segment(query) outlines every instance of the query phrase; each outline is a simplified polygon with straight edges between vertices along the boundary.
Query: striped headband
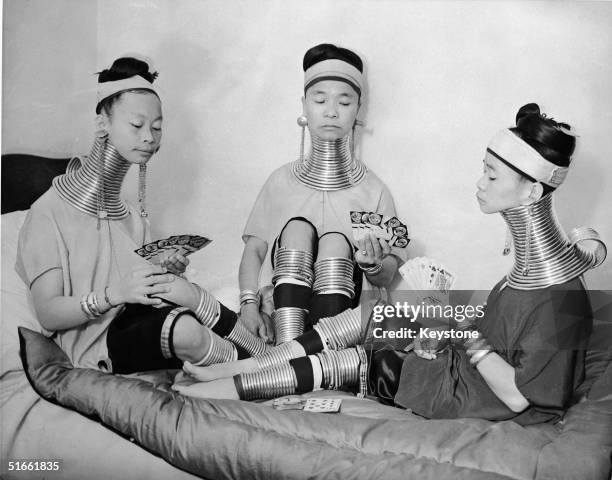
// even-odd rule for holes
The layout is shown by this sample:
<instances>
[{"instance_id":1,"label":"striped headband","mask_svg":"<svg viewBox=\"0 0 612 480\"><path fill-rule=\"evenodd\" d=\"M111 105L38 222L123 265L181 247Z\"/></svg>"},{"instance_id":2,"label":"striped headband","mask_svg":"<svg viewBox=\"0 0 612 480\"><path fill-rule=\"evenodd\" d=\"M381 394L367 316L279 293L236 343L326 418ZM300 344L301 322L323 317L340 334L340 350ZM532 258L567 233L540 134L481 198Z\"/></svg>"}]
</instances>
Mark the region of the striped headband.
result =
<instances>
[{"instance_id":1,"label":"striped headband","mask_svg":"<svg viewBox=\"0 0 612 480\"><path fill-rule=\"evenodd\" d=\"M537 181L555 188L561 185L567 176L568 168L555 165L544 158L533 148L508 129L503 129L496 134L489 143L487 151L500 160L510 166Z\"/></svg>"},{"instance_id":2,"label":"striped headband","mask_svg":"<svg viewBox=\"0 0 612 480\"><path fill-rule=\"evenodd\" d=\"M134 75L134 76L120 80L98 83L97 92L97 102L98 104L109 97L123 91L137 89L144 89L149 90L159 97L153 86L154 85L139 75Z\"/></svg>"},{"instance_id":3,"label":"striped headband","mask_svg":"<svg viewBox=\"0 0 612 480\"><path fill-rule=\"evenodd\" d=\"M343 60L335 59L328 59L319 62L313 65L304 72L304 91L308 90L311 86L320 81L330 80L342 81L349 84L360 96L363 86L363 74L357 68Z\"/></svg>"}]
</instances>

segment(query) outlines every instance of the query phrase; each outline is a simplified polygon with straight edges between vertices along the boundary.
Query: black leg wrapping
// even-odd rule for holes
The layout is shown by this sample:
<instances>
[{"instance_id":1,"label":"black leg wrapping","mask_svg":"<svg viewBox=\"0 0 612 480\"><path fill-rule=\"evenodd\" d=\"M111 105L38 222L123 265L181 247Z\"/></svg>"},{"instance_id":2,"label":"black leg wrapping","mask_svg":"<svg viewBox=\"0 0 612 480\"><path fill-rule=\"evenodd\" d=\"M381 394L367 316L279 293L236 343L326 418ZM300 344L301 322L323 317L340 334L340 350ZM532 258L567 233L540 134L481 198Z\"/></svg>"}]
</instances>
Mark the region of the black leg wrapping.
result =
<instances>
[{"instance_id":1,"label":"black leg wrapping","mask_svg":"<svg viewBox=\"0 0 612 480\"><path fill-rule=\"evenodd\" d=\"M249 352L242 347L238 345L234 344L236 348L238 354L238 358L239 360L241 359L250 358L251 356Z\"/></svg>"},{"instance_id":2,"label":"black leg wrapping","mask_svg":"<svg viewBox=\"0 0 612 480\"><path fill-rule=\"evenodd\" d=\"M296 338L295 340L302 345L307 355L312 355L320 352L323 350L324 346L319 333L314 330L310 330Z\"/></svg>"},{"instance_id":3,"label":"black leg wrapping","mask_svg":"<svg viewBox=\"0 0 612 480\"><path fill-rule=\"evenodd\" d=\"M233 329L238 319L237 314L223 305L224 304L219 303L220 307L220 315L219 319L216 324L212 327L212 331L218 335L222 337L228 336Z\"/></svg>"},{"instance_id":4,"label":"black leg wrapping","mask_svg":"<svg viewBox=\"0 0 612 480\"><path fill-rule=\"evenodd\" d=\"M308 320L311 326L316 324L321 318L328 317L332 317L350 308L351 308L353 301L345 295L339 294L326 294L324 295L314 295L312 298Z\"/></svg>"},{"instance_id":5,"label":"black leg wrapping","mask_svg":"<svg viewBox=\"0 0 612 480\"><path fill-rule=\"evenodd\" d=\"M314 379L311 361L308 357L301 357L290 360L289 364L293 367L297 381L296 393L304 393L312 391L314 388Z\"/></svg>"},{"instance_id":6,"label":"black leg wrapping","mask_svg":"<svg viewBox=\"0 0 612 480\"><path fill-rule=\"evenodd\" d=\"M275 308L292 307L301 308L308 311L312 293L311 288L306 286L286 283L275 286L273 296Z\"/></svg>"}]
</instances>

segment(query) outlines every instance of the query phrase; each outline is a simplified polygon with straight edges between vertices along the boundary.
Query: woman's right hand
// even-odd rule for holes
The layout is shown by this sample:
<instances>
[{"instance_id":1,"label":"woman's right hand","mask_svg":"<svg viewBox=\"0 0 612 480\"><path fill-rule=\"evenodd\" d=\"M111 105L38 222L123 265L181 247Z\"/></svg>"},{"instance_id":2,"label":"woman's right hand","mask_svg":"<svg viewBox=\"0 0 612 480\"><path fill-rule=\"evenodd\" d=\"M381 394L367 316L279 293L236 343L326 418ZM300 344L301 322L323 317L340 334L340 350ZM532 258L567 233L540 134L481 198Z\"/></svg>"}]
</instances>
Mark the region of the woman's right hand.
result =
<instances>
[{"instance_id":1,"label":"woman's right hand","mask_svg":"<svg viewBox=\"0 0 612 480\"><path fill-rule=\"evenodd\" d=\"M424 359L431 360L437 358L437 347L438 341L434 339L417 337L414 341L414 351L417 356Z\"/></svg>"},{"instance_id":2,"label":"woman's right hand","mask_svg":"<svg viewBox=\"0 0 612 480\"><path fill-rule=\"evenodd\" d=\"M386 240L377 238L372 232L368 232L364 237L356 241L358 249L355 253L355 260L361 268L366 268L382 264L384 258L390 254L391 248Z\"/></svg>"},{"instance_id":3,"label":"woman's right hand","mask_svg":"<svg viewBox=\"0 0 612 480\"><path fill-rule=\"evenodd\" d=\"M149 298L156 295L162 295L169 292L170 288L166 284L175 280L175 276L167 272L166 268L158 265L152 265L142 268L136 269L120 279L118 283L109 286L108 291L108 299L114 306L127 303L137 303L145 305L157 305L163 302L160 298Z\"/></svg>"},{"instance_id":4,"label":"woman's right hand","mask_svg":"<svg viewBox=\"0 0 612 480\"><path fill-rule=\"evenodd\" d=\"M449 340L444 338L440 340L426 336L419 335L414 341L414 351L417 356L429 360L437 359L437 354L444 350L449 345ZM445 327L429 328L429 331L443 331L448 329Z\"/></svg>"},{"instance_id":5,"label":"woman's right hand","mask_svg":"<svg viewBox=\"0 0 612 480\"><path fill-rule=\"evenodd\" d=\"M274 339L274 329L270 318L264 313L259 311L259 305L255 303L250 303L242 306L240 313L240 322L252 333L261 338L268 343L272 342Z\"/></svg>"}]
</instances>

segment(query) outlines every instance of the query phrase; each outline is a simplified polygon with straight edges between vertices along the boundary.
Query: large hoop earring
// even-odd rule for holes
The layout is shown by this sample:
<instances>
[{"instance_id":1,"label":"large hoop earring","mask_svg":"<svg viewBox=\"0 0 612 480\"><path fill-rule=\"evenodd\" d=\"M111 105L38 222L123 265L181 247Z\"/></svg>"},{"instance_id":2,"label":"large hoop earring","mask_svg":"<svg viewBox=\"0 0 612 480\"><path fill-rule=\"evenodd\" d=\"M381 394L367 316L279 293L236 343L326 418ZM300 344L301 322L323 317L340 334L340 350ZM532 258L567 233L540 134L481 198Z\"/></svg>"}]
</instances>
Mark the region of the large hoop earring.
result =
<instances>
[{"instance_id":1,"label":"large hoop earring","mask_svg":"<svg viewBox=\"0 0 612 480\"><path fill-rule=\"evenodd\" d=\"M106 140L108 137L108 132L107 130L103 128L99 128L99 129L95 131L95 137L98 139L102 140Z\"/></svg>"}]
</instances>

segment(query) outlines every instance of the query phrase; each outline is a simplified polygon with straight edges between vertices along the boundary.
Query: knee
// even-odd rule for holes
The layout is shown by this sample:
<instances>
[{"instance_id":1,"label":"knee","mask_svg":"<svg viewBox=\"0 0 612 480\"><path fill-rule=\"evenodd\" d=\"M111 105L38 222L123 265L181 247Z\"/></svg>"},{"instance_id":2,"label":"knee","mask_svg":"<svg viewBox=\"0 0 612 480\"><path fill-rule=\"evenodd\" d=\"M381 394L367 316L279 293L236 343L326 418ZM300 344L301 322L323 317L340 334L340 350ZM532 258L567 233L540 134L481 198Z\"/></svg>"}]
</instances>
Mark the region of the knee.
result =
<instances>
[{"instance_id":1,"label":"knee","mask_svg":"<svg viewBox=\"0 0 612 480\"><path fill-rule=\"evenodd\" d=\"M319 240L317 260L334 257L340 257L352 259L352 246L344 235L338 232L330 232L321 236Z\"/></svg>"},{"instance_id":2,"label":"knee","mask_svg":"<svg viewBox=\"0 0 612 480\"><path fill-rule=\"evenodd\" d=\"M198 362L208 350L210 343L210 336L204 327L193 317L189 315L182 315L178 320L174 328L173 337L173 345L176 356L182 360L187 360L193 362Z\"/></svg>"},{"instance_id":3,"label":"knee","mask_svg":"<svg viewBox=\"0 0 612 480\"><path fill-rule=\"evenodd\" d=\"M290 249L295 249L307 251L312 251L317 232L315 227L308 221L302 218L292 218L286 225L283 230L280 237L280 244L284 247Z\"/></svg>"}]
</instances>

